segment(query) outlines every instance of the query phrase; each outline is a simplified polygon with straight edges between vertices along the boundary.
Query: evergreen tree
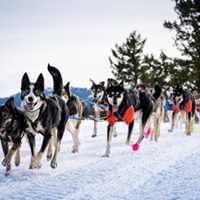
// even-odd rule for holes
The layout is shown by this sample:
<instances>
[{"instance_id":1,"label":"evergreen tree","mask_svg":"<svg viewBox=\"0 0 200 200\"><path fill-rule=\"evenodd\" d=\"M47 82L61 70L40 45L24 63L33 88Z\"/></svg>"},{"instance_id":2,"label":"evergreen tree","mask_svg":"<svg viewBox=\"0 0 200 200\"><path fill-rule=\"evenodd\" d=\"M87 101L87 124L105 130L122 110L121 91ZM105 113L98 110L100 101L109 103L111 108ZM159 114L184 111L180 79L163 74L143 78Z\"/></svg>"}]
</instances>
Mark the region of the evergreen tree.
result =
<instances>
[{"instance_id":1,"label":"evergreen tree","mask_svg":"<svg viewBox=\"0 0 200 200\"><path fill-rule=\"evenodd\" d=\"M126 42L121 45L116 44L115 47L116 50L111 49L112 55L115 59L117 61L112 61L114 60L109 57L110 65L111 63L112 72L117 79L123 79L126 83L130 83L135 85L139 83L141 79L141 74L143 74L145 70L145 66L142 65L143 59L143 48L145 44L146 40L147 39L142 39L140 34L137 34L134 30L126 40Z\"/></svg>"},{"instance_id":2,"label":"evergreen tree","mask_svg":"<svg viewBox=\"0 0 200 200\"><path fill-rule=\"evenodd\" d=\"M172 30L176 31L175 44L180 52L188 59L182 59L184 60L176 59L175 65L181 67L181 72L183 76L182 80L178 81L185 81L185 84L196 89L196 90L200 91L200 0L173 0L175 3L175 11L178 15L178 19L174 22L164 21L164 27Z\"/></svg>"},{"instance_id":3,"label":"evergreen tree","mask_svg":"<svg viewBox=\"0 0 200 200\"><path fill-rule=\"evenodd\" d=\"M143 83L147 86L152 87L157 83L161 86L168 85L170 80L170 72L169 74L172 64L172 60L165 55L164 52L161 51L160 56L158 59L153 56L152 53L149 57L149 55L145 55L144 60L144 65L145 65L147 70L146 71L142 76L142 83Z\"/></svg>"}]
</instances>

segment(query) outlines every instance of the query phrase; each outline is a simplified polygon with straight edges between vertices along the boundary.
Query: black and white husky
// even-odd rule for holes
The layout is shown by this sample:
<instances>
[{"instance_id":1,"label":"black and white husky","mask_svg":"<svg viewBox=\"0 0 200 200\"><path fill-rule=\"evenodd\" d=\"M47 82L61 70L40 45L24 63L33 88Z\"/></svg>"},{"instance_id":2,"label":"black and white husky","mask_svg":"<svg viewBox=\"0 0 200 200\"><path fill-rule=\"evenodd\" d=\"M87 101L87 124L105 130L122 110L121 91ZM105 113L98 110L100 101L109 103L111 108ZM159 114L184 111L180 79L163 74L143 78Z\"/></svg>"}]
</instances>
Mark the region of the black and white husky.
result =
<instances>
[{"instance_id":1,"label":"black and white husky","mask_svg":"<svg viewBox=\"0 0 200 200\"><path fill-rule=\"evenodd\" d=\"M111 146L111 142L113 131L113 125L119 120L125 122L128 126L128 133L126 141L127 144L130 144L130 141L133 129L135 113L138 113L139 117L140 128L140 132L139 137L137 141L133 146L133 150L136 151L138 150L140 144L144 138L145 134L144 130L148 120L149 120L154 108L154 100L150 94L149 94L144 90L142 90L138 93L132 90L126 90L124 87L123 81L122 80L119 84L115 85L111 83L109 84L107 89L106 90L107 97L109 105L109 108L107 116L108 124L109 122L107 129L107 145L106 150L104 156L107 157L110 155Z\"/></svg>"},{"instance_id":2,"label":"black and white husky","mask_svg":"<svg viewBox=\"0 0 200 200\"><path fill-rule=\"evenodd\" d=\"M106 95L105 89L106 90L105 86L105 82L103 81L102 81L99 83L98 84L94 82L94 81L90 79L90 80L92 83L91 90L92 96L94 100L94 107L93 105L94 111L94 125L92 137L96 137L97 135L97 127L98 121L100 117L100 114L103 110L104 112L106 111L105 106L107 106Z\"/></svg>"},{"instance_id":3,"label":"black and white husky","mask_svg":"<svg viewBox=\"0 0 200 200\"><path fill-rule=\"evenodd\" d=\"M44 78L42 74L39 75L35 83L31 83L27 74L27 73L24 74L21 83L21 95L22 107L24 111L25 115L27 119L28 127L26 130L27 136L31 151L31 156L30 169L35 168L41 168L41 162L43 155L51 137L53 131L57 130L57 139L53 156L51 162L51 167L56 169L57 165L57 155L59 151L62 137L65 130L65 126L67 122L69 116L69 112L67 107L65 103L61 97L63 85L62 84L62 78L59 70L52 66L48 65L48 70L53 77L54 85L54 90L52 95L46 96L44 92ZM35 136L37 132L43 135L43 139L41 147L37 154L35 152ZM52 157L49 154L48 157Z\"/></svg>"},{"instance_id":4,"label":"black and white husky","mask_svg":"<svg viewBox=\"0 0 200 200\"><path fill-rule=\"evenodd\" d=\"M103 112L107 112L108 104L107 100L106 89L105 83L106 82L102 81L99 83L98 84L94 82L94 81L90 79L91 83L92 81L91 91L94 102L94 127L92 137L96 137L97 135L97 125L100 118L100 113ZM113 85L119 83L116 80L112 79L108 79L107 83L107 87L110 82L112 82ZM114 137L118 136L117 135L116 127L114 125Z\"/></svg>"}]
</instances>

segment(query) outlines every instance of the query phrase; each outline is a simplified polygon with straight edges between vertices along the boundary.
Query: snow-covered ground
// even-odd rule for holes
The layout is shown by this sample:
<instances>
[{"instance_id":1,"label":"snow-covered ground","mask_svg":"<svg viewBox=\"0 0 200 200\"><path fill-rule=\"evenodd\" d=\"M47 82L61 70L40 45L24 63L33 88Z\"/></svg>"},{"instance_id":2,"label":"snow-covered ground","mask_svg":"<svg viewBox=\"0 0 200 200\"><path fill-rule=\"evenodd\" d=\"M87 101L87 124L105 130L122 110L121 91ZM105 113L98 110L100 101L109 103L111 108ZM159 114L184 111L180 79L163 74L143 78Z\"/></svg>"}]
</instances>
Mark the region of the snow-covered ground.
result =
<instances>
[{"instance_id":1,"label":"snow-covered ground","mask_svg":"<svg viewBox=\"0 0 200 200\"><path fill-rule=\"evenodd\" d=\"M200 125L195 125L194 133L190 136L186 136L183 129L176 129L172 134L166 130L170 127L170 123L162 124L161 131L161 135L158 143L145 139L137 152L133 152L130 146L125 145L127 133L127 126L121 122L117 124L118 137L112 140L111 156L109 158L101 157L104 154L106 145L106 130L107 122L100 122L98 128L98 137L91 138L93 127L93 121L83 121L80 134L81 142L80 152L76 154L71 153L72 140L70 134L66 132L63 139L58 161L58 168L52 169L49 162L44 157L42 169L36 170L28 170L30 155L29 148L24 138L21 150L21 163L19 167L15 167L13 163L11 173L8 177L4 176L4 166L0 167L0 200L17 199L41 199L56 200L60 199L71 200L96 200L100 199L105 200L163 200L200 200ZM132 137L132 141L137 141L139 129L136 123ZM38 144L42 138L38 134ZM0 150L0 160L4 159Z\"/></svg>"}]
</instances>

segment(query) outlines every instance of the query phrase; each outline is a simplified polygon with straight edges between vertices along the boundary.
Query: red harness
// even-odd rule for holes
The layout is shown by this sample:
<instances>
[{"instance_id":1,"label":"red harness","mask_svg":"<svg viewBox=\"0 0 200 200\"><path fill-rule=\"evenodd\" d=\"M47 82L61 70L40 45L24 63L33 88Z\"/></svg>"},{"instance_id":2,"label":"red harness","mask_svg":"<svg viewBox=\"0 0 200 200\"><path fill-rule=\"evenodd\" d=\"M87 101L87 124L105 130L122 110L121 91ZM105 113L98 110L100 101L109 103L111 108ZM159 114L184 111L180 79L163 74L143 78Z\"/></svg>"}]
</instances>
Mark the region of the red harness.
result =
<instances>
[{"instance_id":1,"label":"red harness","mask_svg":"<svg viewBox=\"0 0 200 200\"><path fill-rule=\"evenodd\" d=\"M174 103L172 106L172 111L176 113L179 112L180 109L178 105L177 107Z\"/></svg>"},{"instance_id":2,"label":"red harness","mask_svg":"<svg viewBox=\"0 0 200 200\"><path fill-rule=\"evenodd\" d=\"M134 118L134 109L132 105L128 107L124 114L121 118L127 125L131 124L129 123L132 122ZM110 125L113 125L118 119L118 117L117 117L109 110L108 109L107 116L107 120Z\"/></svg>"},{"instance_id":3,"label":"red harness","mask_svg":"<svg viewBox=\"0 0 200 200\"><path fill-rule=\"evenodd\" d=\"M187 113L192 111L192 102L190 99L185 105L184 107L184 111ZM175 103L172 107L173 112L179 112L180 109L179 106L176 106Z\"/></svg>"},{"instance_id":4,"label":"red harness","mask_svg":"<svg viewBox=\"0 0 200 200\"><path fill-rule=\"evenodd\" d=\"M192 101L190 100L185 104L184 109L184 111L187 112L187 113L192 111Z\"/></svg>"}]
</instances>

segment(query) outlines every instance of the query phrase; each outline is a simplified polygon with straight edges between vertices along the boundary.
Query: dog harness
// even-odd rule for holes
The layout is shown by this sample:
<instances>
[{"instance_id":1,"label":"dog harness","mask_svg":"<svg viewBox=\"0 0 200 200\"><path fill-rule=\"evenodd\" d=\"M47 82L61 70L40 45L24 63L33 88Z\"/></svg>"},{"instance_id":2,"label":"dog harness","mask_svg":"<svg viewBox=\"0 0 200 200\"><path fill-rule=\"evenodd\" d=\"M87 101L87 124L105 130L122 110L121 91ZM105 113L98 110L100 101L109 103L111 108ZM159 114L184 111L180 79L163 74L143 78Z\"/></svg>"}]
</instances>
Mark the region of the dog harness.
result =
<instances>
[{"instance_id":1,"label":"dog harness","mask_svg":"<svg viewBox=\"0 0 200 200\"><path fill-rule=\"evenodd\" d=\"M190 100L185 104L184 109L184 111L187 112L187 113L192 111L192 101Z\"/></svg>"},{"instance_id":2,"label":"dog harness","mask_svg":"<svg viewBox=\"0 0 200 200\"><path fill-rule=\"evenodd\" d=\"M132 122L134 118L134 109L132 105L128 107L124 113L122 117L119 113L114 112L116 113L114 113L113 113L109 110L108 109L107 116L107 120L110 125L116 124L115 123L119 118L122 119L127 125L131 124L129 123ZM118 115L116 116L115 114L116 114Z\"/></svg>"},{"instance_id":3,"label":"dog harness","mask_svg":"<svg viewBox=\"0 0 200 200\"><path fill-rule=\"evenodd\" d=\"M180 109L179 106L178 106L174 104L172 106L172 111L176 113L179 112Z\"/></svg>"}]
</instances>

